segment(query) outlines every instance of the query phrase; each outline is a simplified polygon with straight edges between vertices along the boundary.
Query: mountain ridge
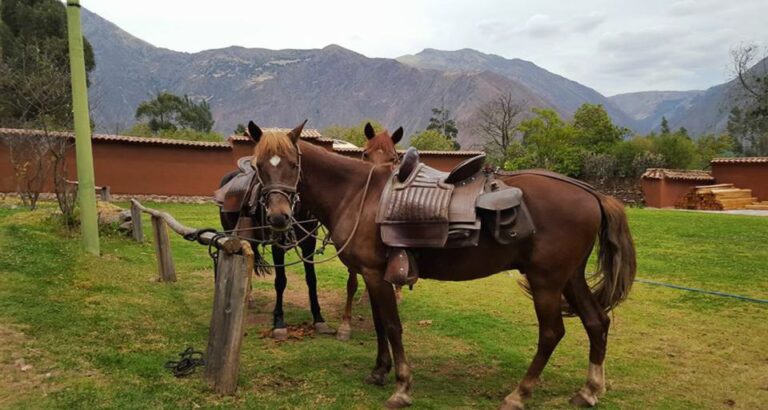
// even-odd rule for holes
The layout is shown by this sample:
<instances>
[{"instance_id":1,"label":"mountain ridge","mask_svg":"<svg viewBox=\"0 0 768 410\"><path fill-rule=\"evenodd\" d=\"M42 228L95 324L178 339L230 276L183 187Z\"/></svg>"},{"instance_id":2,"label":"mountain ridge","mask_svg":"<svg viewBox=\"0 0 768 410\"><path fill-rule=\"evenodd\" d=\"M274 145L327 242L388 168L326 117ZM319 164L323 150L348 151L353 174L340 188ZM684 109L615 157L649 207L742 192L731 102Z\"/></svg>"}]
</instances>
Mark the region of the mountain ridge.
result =
<instances>
[{"instance_id":1,"label":"mountain ridge","mask_svg":"<svg viewBox=\"0 0 768 410\"><path fill-rule=\"evenodd\" d=\"M444 105L452 113L460 127L459 140L465 148L477 148L483 144L471 130L478 107L504 93L510 93L527 108L551 108L567 118L583 103L602 104L615 123L642 133L657 129L661 116L666 116L671 127L685 126L693 135L724 129L723 106L726 102L728 82L702 91L666 92L650 91L606 97L589 87L518 58L508 58L467 48L451 51L429 48L393 59L369 57L335 44L316 49L286 49L278 50L232 46L189 53L157 47L128 33L116 25L83 8L82 12L84 33L94 47L97 68L91 74L90 94L94 121L100 131L115 132L128 128L135 122L134 113L139 103L163 90L209 101L216 122L215 130L228 135L238 124L253 119L266 125L290 126L307 117L314 128L355 124L365 119L374 119L389 128L404 126L408 137L426 127L432 108Z\"/></svg>"}]
</instances>

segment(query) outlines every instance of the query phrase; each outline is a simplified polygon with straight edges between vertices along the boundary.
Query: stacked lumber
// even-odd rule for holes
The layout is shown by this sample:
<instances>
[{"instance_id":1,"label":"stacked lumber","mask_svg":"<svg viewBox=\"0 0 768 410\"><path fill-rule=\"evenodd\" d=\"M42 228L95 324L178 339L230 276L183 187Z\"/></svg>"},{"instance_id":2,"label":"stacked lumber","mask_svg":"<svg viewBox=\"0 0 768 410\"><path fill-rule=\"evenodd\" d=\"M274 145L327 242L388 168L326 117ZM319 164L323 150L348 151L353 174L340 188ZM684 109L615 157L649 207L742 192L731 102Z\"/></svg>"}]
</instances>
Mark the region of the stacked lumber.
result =
<instances>
[{"instance_id":1,"label":"stacked lumber","mask_svg":"<svg viewBox=\"0 0 768 410\"><path fill-rule=\"evenodd\" d=\"M768 211L768 201L763 201L761 202L756 202L750 205L746 205L745 209L758 210L764 210Z\"/></svg>"},{"instance_id":2,"label":"stacked lumber","mask_svg":"<svg viewBox=\"0 0 768 410\"><path fill-rule=\"evenodd\" d=\"M696 186L682 198L676 202L675 207L681 209L712 210L724 210L747 209L747 206L752 206L758 199L752 196L752 191L749 189L741 189L737 188L732 184L719 184L717 185Z\"/></svg>"}]
</instances>

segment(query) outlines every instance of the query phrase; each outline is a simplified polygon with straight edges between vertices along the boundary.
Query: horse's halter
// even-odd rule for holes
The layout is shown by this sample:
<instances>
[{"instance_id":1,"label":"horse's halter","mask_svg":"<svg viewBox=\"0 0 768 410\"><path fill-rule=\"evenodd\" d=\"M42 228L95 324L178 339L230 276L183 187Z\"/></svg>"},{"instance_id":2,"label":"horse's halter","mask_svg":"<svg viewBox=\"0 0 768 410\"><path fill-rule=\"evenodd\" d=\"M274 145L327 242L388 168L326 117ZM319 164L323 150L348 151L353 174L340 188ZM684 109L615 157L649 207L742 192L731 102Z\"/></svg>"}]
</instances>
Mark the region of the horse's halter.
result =
<instances>
[{"instance_id":1,"label":"horse's halter","mask_svg":"<svg viewBox=\"0 0 768 410\"><path fill-rule=\"evenodd\" d=\"M268 199L271 194L278 194L283 196L288 200L292 212L296 212L296 207L300 200L298 192L298 185L301 179L302 168L301 167L301 162L302 154L298 144L294 144L297 154L296 167L298 170L296 179L292 186L280 183L272 183L268 185L263 182L257 166L254 166L257 182L261 187L259 195L259 202L265 212L268 210Z\"/></svg>"}]
</instances>

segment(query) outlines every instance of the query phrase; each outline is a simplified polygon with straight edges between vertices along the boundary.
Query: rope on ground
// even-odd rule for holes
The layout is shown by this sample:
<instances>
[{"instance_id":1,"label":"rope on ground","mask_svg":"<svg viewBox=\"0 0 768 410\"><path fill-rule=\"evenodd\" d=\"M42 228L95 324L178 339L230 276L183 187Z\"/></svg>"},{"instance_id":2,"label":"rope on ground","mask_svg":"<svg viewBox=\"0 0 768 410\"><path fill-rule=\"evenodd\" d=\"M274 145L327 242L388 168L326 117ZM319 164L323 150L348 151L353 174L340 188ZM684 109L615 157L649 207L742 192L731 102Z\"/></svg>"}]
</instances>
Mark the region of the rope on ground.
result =
<instances>
[{"instance_id":1,"label":"rope on ground","mask_svg":"<svg viewBox=\"0 0 768 410\"><path fill-rule=\"evenodd\" d=\"M755 303L768 304L768 300L754 298L741 295L726 293L725 292L713 291L670 284L659 282L638 278L634 281L656 286L660 286L675 289L688 291L712 295L722 297L726 297Z\"/></svg>"}]
</instances>

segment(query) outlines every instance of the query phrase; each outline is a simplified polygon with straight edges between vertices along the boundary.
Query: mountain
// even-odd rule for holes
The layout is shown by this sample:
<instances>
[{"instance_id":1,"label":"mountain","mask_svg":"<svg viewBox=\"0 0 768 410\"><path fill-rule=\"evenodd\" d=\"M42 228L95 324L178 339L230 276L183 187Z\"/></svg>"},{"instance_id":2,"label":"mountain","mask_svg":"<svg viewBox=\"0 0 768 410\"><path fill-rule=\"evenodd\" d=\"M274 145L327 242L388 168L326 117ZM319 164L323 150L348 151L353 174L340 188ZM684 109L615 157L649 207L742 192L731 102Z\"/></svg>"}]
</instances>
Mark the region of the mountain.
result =
<instances>
[{"instance_id":1,"label":"mountain","mask_svg":"<svg viewBox=\"0 0 768 410\"><path fill-rule=\"evenodd\" d=\"M416 67L459 72L467 72L488 71L496 73L523 84L537 95L550 102L557 107L560 113L566 116L571 116L582 103L602 104L615 123L634 129L636 124L632 117L628 115L607 98L593 89L546 70L531 62L520 59L507 59L497 55L487 54L471 49L465 49L454 51L444 51L432 49L426 49L417 54L399 57L397 61Z\"/></svg>"},{"instance_id":2,"label":"mountain","mask_svg":"<svg viewBox=\"0 0 768 410\"><path fill-rule=\"evenodd\" d=\"M211 106L216 130L227 135L239 124L252 119L267 126L291 126L308 117L312 127L321 129L330 125L353 125L365 119L377 120L390 129L403 125L408 136L426 128L433 107L444 105L452 112L460 128L459 140L467 149L481 144L471 127L477 108L501 94L511 92L516 100L525 102L528 108L549 106L568 118L583 103L602 104L615 122L641 133L656 129L662 116L666 116L671 128L686 127L692 135L723 130L727 121L729 97L737 85L733 81L703 91L630 93L608 98L590 88L520 59L509 59L468 49L449 51L426 49L419 53L394 59L370 58L335 45L309 50L275 50L235 47L187 53L156 47L131 35L98 15L82 9L84 33L94 48L96 63L89 92L96 129L105 132L120 132L135 123L134 112L139 103L162 91L206 99Z\"/></svg>"},{"instance_id":3,"label":"mountain","mask_svg":"<svg viewBox=\"0 0 768 410\"><path fill-rule=\"evenodd\" d=\"M370 58L335 45L316 50L274 50L231 47L194 53L185 53L159 48L134 37L95 14L83 9L84 34L92 44L97 63L91 78L90 94L97 128L112 133L132 125L137 105L162 90L206 99L209 103L216 122L215 130L228 135L238 124L252 119L268 126L291 126L308 117L313 128L322 128L334 124L351 125L366 119L375 119L391 129L403 125L408 136L425 128L433 107L443 104L451 110L459 123L468 123L479 106L502 92L511 92L530 106L553 107L551 103L536 95L527 87L512 79L490 72L455 73L411 67L391 59ZM458 135L463 146L469 147L480 143L468 130Z\"/></svg>"},{"instance_id":4,"label":"mountain","mask_svg":"<svg viewBox=\"0 0 768 410\"><path fill-rule=\"evenodd\" d=\"M725 83L711 87L703 91L661 92L657 91L623 94L613 96L609 99L638 121L637 131L642 132L658 131L662 116L666 116L670 128L674 130L684 126L690 134L696 136L708 133L720 133L725 131L730 111L735 104L736 97L742 93L742 87L735 78ZM764 58L747 71L749 75L765 76L768 71L768 58Z\"/></svg>"},{"instance_id":5,"label":"mountain","mask_svg":"<svg viewBox=\"0 0 768 410\"><path fill-rule=\"evenodd\" d=\"M648 133L658 129L661 123L662 117L673 118L678 111L682 112L690 108L694 99L704 93L704 91L648 91L646 92L640 92L621 94L609 97L610 101L636 121L635 131L641 133Z\"/></svg>"}]
</instances>

